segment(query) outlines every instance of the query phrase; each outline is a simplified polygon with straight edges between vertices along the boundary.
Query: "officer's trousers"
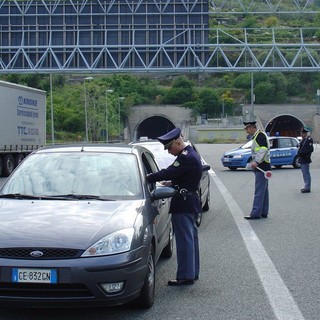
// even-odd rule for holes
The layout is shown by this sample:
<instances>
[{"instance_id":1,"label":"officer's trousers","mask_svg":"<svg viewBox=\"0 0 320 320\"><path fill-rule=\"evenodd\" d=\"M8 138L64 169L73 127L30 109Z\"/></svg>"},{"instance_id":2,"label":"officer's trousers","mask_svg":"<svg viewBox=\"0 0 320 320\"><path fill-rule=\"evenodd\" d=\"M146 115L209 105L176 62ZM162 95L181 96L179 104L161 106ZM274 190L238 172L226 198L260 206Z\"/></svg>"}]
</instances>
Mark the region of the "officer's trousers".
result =
<instances>
[{"instance_id":1,"label":"officer's trousers","mask_svg":"<svg viewBox=\"0 0 320 320\"><path fill-rule=\"evenodd\" d=\"M176 279L195 279L196 276L199 276L199 253L198 232L197 227L195 223L195 217L194 213L176 213L172 215L172 219L173 227L175 235L176 242L177 260L177 268Z\"/></svg>"},{"instance_id":2,"label":"officer's trousers","mask_svg":"<svg viewBox=\"0 0 320 320\"><path fill-rule=\"evenodd\" d=\"M303 177L304 183L304 189L309 190L311 190L311 181L310 168L310 164L308 163L304 164L301 164L301 169Z\"/></svg>"},{"instance_id":3,"label":"officer's trousers","mask_svg":"<svg viewBox=\"0 0 320 320\"><path fill-rule=\"evenodd\" d=\"M269 180L264 177L264 173L260 171L254 171L255 177L255 190L253 204L252 210L250 214L250 216L255 217L267 216L269 211L269 198L268 181Z\"/></svg>"}]
</instances>

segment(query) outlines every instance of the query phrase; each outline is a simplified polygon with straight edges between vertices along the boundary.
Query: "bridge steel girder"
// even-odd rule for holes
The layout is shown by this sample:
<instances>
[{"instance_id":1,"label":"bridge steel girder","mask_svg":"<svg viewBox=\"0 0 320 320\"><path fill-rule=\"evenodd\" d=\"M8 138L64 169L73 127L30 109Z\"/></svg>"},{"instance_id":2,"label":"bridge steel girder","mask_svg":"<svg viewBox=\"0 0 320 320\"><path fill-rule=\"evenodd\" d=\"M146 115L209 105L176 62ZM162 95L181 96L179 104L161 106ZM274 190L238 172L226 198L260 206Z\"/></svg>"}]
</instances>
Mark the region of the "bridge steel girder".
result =
<instances>
[{"instance_id":1,"label":"bridge steel girder","mask_svg":"<svg viewBox=\"0 0 320 320\"><path fill-rule=\"evenodd\" d=\"M282 0L192 0L99 0L95 1L83 0L38 0L18 1L0 0L0 74L20 73L184 73L255 72L259 71L276 72L318 72L320 68L320 49L319 28L212 28L208 28L210 15L217 19L226 14L269 13L293 13L314 14L319 13L319 7L310 0L293 0L290 6Z\"/></svg>"},{"instance_id":2,"label":"bridge steel girder","mask_svg":"<svg viewBox=\"0 0 320 320\"><path fill-rule=\"evenodd\" d=\"M111 45L106 42L102 45L84 45L80 43L82 32L98 32L95 30L77 30L77 44L68 46L54 45L51 40L46 44L39 46L27 46L23 44L24 32L22 32L20 45L12 47L1 46L0 51L0 73L60 73L64 72L81 73L120 73L128 72L133 73L146 72L185 73L194 72L199 73L203 72L210 73L271 71L284 72L318 72L320 68L320 44L317 37L308 35L316 33L317 29L298 28L232 29L215 28L200 31L208 34L211 43L201 43L179 44L168 41L153 45L135 44L135 35L138 30L131 30L133 42L128 45ZM179 36L186 37L195 30L188 29L180 31ZM49 30L48 39L53 39L54 30ZM97 30L104 33L106 38L109 30ZM166 30L159 30L160 38ZM163 64L158 66L160 60ZM108 60L108 65L104 64Z\"/></svg>"}]
</instances>

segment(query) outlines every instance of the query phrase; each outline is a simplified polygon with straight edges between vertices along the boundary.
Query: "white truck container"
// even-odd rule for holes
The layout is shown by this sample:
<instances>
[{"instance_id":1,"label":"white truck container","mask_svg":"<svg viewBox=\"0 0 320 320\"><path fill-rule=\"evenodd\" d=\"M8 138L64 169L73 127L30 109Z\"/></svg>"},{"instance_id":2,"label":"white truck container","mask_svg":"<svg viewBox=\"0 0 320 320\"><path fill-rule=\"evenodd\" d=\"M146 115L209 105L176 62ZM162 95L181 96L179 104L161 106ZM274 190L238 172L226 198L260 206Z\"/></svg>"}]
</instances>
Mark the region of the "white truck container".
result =
<instances>
[{"instance_id":1,"label":"white truck container","mask_svg":"<svg viewBox=\"0 0 320 320\"><path fill-rule=\"evenodd\" d=\"M0 176L9 176L14 169L28 154L46 144L46 92L41 90L3 81L0 81Z\"/></svg>"}]
</instances>

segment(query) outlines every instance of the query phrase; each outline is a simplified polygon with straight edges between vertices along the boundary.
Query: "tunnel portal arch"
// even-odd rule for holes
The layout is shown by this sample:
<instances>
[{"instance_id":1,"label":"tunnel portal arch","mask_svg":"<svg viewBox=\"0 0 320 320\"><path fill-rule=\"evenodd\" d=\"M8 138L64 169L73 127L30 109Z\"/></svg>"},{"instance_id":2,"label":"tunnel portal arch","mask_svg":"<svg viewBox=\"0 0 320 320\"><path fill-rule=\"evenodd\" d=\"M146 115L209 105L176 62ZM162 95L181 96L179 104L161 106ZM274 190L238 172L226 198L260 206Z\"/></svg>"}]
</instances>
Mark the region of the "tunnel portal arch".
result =
<instances>
[{"instance_id":1,"label":"tunnel portal arch","mask_svg":"<svg viewBox=\"0 0 320 320\"><path fill-rule=\"evenodd\" d=\"M155 139L160 136L175 128L175 124L164 116L151 116L141 121L137 126L134 133L134 140L138 140L142 137L146 137L149 139Z\"/></svg>"},{"instance_id":2,"label":"tunnel portal arch","mask_svg":"<svg viewBox=\"0 0 320 320\"><path fill-rule=\"evenodd\" d=\"M292 115L288 114L282 114L284 115L279 115L271 119L267 124L265 128L265 132L266 132L271 136L277 136L275 135L284 136L291 136L295 137L300 136L300 132L301 128L305 126L304 122L298 118Z\"/></svg>"}]
</instances>

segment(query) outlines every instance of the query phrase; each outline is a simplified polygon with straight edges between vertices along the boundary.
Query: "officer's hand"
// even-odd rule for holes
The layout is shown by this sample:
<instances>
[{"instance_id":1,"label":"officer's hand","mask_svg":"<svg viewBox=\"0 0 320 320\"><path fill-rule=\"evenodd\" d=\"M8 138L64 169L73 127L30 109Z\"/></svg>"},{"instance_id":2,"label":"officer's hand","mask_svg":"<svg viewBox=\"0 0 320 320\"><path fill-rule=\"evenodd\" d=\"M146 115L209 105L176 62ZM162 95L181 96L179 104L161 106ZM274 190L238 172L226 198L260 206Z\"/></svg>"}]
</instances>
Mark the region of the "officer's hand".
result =
<instances>
[{"instance_id":1,"label":"officer's hand","mask_svg":"<svg viewBox=\"0 0 320 320\"><path fill-rule=\"evenodd\" d=\"M251 166L253 169L258 167L258 163L254 161L252 161L251 164Z\"/></svg>"},{"instance_id":2,"label":"officer's hand","mask_svg":"<svg viewBox=\"0 0 320 320\"><path fill-rule=\"evenodd\" d=\"M171 181L161 181L160 183L165 186L169 187L173 186L172 185Z\"/></svg>"}]
</instances>

